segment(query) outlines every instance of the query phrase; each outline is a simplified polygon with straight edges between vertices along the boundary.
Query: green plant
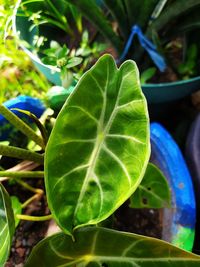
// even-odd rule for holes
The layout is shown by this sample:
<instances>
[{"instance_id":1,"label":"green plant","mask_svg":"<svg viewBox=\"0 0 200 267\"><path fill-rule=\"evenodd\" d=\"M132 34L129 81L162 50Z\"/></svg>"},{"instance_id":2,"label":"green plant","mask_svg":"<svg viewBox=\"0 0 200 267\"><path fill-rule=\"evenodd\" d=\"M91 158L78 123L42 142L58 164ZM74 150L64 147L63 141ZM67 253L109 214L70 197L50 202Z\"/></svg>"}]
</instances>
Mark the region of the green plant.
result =
<instances>
[{"instance_id":1,"label":"green plant","mask_svg":"<svg viewBox=\"0 0 200 267\"><path fill-rule=\"evenodd\" d=\"M13 177L36 194L21 205L25 207L40 194L44 193L39 189L34 189L21 180L20 177L39 177L44 175L48 204L52 214L40 217L29 216L20 214L13 214L10 200L2 185L0 187L0 207L3 212L0 218L1 233L0 238L5 249L0 251L1 267L5 263L14 231L14 219L35 220L42 221L53 217L64 233L56 234L40 242L33 250L25 266L103 266L162 266L181 266L199 266L200 257L177 248L163 241L130 233L125 233L100 227L97 225L107 218L134 193L132 201L138 206L145 204L139 199L144 197L149 199L149 206L169 205L170 200L169 191L166 181L157 169L150 164L145 177L142 181L148 164L150 151L149 128L149 121L146 102L140 87L138 70L134 61L125 61L119 69L110 55L104 55L90 70L83 75L72 94L66 102L58 116L45 150L45 139L37 135L20 121L14 114L1 105L0 112L25 134L31 137L43 150L39 153L14 148L0 144L0 154L14 156L22 159L28 155L30 160L42 164L44 155L44 172L17 171L19 172L1 171L0 176ZM42 134L44 130L41 124L37 123ZM18 201L15 209L19 213ZM160 193L159 187L167 194ZM152 191L147 187L152 186ZM147 188L148 194L144 194Z\"/></svg>"},{"instance_id":2,"label":"green plant","mask_svg":"<svg viewBox=\"0 0 200 267\"><path fill-rule=\"evenodd\" d=\"M107 46L99 42L95 41L97 33L90 33L86 30L83 31L83 27L80 18L81 18L80 13L74 6L61 0L57 1L50 0L45 2L43 1L31 0L29 1L19 1L16 6L17 12L17 18L25 19L22 23L25 21L29 30L28 32L32 34L31 40L28 38L27 42L23 41L22 45L26 47L39 57L44 64L53 66L53 70L60 71L61 75L62 85L66 88L71 84L73 79L78 80L86 68L89 68L92 63L97 59ZM68 27L62 23L61 18L67 22ZM52 5L56 8L57 12L52 12ZM23 25L21 26L22 35L24 34ZM54 17L49 20L49 16ZM75 27L76 22L79 26ZM76 28L79 28L78 33Z\"/></svg>"},{"instance_id":3,"label":"green plant","mask_svg":"<svg viewBox=\"0 0 200 267\"><path fill-rule=\"evenodd\" d=\"M75 7L70 4L66 3L62 0L58 1L50 0L45 1L39 0L29 0L27 1L20 1L21 3L21 8L24 12L19 15L29 17L29 21L33 22L31 29L33 29L33 27L38 26L44 24L49 24L59 28L60 29L69 34L72 36L76 33L72 30L72 26L75 22L75 24L77 28L81 33L82 29L82 18L80 14ZM68 18L72 19L71 20L70 22Z\"/></svg>"},{"instance_id":4,"label":"green plant","mask_svg":"<svg viewBox=\"0 0 200 267\"><path fill-rule=\"evenodd\" d=\"M149 80L154 76L156 72L156 68L152 67L153 68L149 68L141 73L140 81L141 79L141 84L144 84L148 82L148 80Z\"/></svg>"},{"instance_id":5,"label":"green plant","mask_svg":"<svg viewBox=\"0 0 200 267\"><path fill-rule=\"evenodd\" d=\"M40 98L45 98L45 95L50 85L42 74L39 73L34 67L30 61L29 57L21 50L17 48L14 40L9 39L4 42L0 44L0 68L1 66L0 73L1 77L0 82L1 91L0 92L0 103L10 99L17 96L17 95L22 94Z\"/></svg>"},{"instance_id":6,"label":"green plant","mask_svg":"<svg viewBox=\"0 0 200 267\"><path fill-rule=\"evenodd\" d=\"M178 66L174 66L173 62L169 60L164 48L167 43L176 38L182 38L183 48L180 53L184 54L192 35L199 36L199 17L200 1L191 0L183 3L182 1L177 0L171 1L159 0L147 1L145 0L140 2L128 0L122 1L104 0L103 2L105 5L103 11L93 0L82 0L78 1L72 0L66 0L64 1L76 6L79 10L111 43L114 48L118 51L119 57L121 56L126 43L131 33L133 25L139 25L146 36L154 42L159 52L165 55L167 63L177 75L182 76L182 71L178 73ZM126 58L134 59L137 63L142 71L149 67L150 61L144 52L145 50L139 44L136 39L126 54ZM117 31L113 29L112 24L113 20L117 25ZM193 70L192 73L190 71L190 76L197 75ZM148 54L153 58L154 52L152 51ZM105 12L105 6L110 15L108 17L106 12ZM195 43L199 44L198 38L196 38ZM187 57L182 57L186 59L183 64L188 61ZM146 51L149 50L148 45Z\"/></svg>"},{"instance_id":7,"label":"green plant","mask_svg":"<svg viewBox=\"0 0 200 267\"><path fill-rule=\"evenodd\" d=\"M196 44L193 44L189 46L186 53L186 58L184 63L182 63L178 66L178 70L181 75L183 75L184 79L188 79L191 76L195 76L197 73L197 65L198 49Z\"/></svg>"},{"instance_id":8,"label":"green plant","mask_svg":"<svg viewBox=\"0 0 200 267\"><path fill-rule=\"evenodd\" d=\"M63 87L68 87L72 82L74 77L77 81L83 73L87 66L89 66L99 55L106 47L107 45L95 42L91 44L89 40L89 35L87 31L83 31L82 38L78 49L74 48L70 50L66 45L61 46L58 42L54 41L50 41L50 48L44 50L40 49L40 52L46 56L41 59L44 64L55 66L60 69L61 73L61 78Z\"/></svg>"},{"instance_id":9,"label":"green plant","mask_svg":"<svg viewBox=\"0 0 200 267\"><path fill-rule=\"evenodd\" d=\"M0 77L1 75L0 84L0 103L15 97L20 94L22 94L40 98L44 98L47 91L50 86L43 75L39 74L30 61L29 57L16 45L16 40L14 39L12 31L10 27L15 1L3 1L3 6L1 3L0 8L1 15L0 18Z\"/></svg>"}]
</instances>

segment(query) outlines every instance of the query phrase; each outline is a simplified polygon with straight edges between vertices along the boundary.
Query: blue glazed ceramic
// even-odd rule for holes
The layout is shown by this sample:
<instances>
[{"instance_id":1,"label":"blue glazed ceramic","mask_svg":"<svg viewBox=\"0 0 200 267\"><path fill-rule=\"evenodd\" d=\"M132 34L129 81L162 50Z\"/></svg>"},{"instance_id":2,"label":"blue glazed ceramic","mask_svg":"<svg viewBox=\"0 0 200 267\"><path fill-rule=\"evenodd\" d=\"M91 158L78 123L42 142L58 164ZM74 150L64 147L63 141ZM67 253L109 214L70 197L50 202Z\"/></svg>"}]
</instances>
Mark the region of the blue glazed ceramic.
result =
<instances>
[{"instance_id":1,"label":"blue glazed ceramic","mask_svg":"<svg viewBox=\"0 0 200 267\"><path fill-rule=\"evenodd\" d=\"M179 148L171 136L160 124L156 123L151 123L151 147L152 145L151 161L159 167L162 171L166 177L170 185L172 194L172 206L168 209L164 209L163 216L163 237L166 241L170 242L175 245L186 250L191 251L193 246L195 230L196 216L196 207L194 191L191 177L184 159L181 152Z\"/></svg>"},{"instance_id":2,"label":"blue glazed ceramic","mask_svg":"<svg viewBox=\"0 0 200 267\"><path fill-rule=\"evenodd\" d=\"M45 107L43 103L38 99L27 96L22 95L7 101L2 104L7 107L9 109L16 108L30 111L32 113L39 118L45 110ZM0 116L0 141L6 140L10 140L8 139L12 138L12 134L16 134L12 131L16 131L12 125L1 115ZM20 118L24 118L23 117L27 119L27 116L19 112L15 111L12 112L17 114Z\"/></svg>"},{"instance_id":3,"label":"blue glazed ceramic","mask_svg":"<svg viewBox=\"0 0 200 267\"><path fill-rule=\"evenodd\" d=\"M197 212L196 233L194 249L198 254L200 250L200 113L196 118L192 124L190 129L189 132L186 143L186 158L189 166L193 181L194 184L197 207Z\"/></svg>"}]
</instances>

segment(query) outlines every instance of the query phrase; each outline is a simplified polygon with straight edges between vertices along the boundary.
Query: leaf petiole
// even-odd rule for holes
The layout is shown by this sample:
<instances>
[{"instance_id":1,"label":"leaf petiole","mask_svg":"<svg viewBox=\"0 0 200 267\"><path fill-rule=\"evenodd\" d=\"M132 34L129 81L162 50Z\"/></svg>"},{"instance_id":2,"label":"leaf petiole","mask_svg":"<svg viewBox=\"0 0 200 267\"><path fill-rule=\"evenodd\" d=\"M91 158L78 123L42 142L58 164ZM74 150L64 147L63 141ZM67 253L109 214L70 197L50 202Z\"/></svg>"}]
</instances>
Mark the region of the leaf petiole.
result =
<instances>
[{"instance_id":1,"label":"leaf petiole","mask_svg":"<svg viewBox=\"0 0 200 267\"><path fill-rule=\"evenodd\" d=\"M52 215L50 214L51 215L41 216L32 216L20 214L16 214L16 218L21 220L34 221L39 221L37 222L42 221L44 221L52 219Z\"/></svg>"},{"instance_id":2,"label":"leaf petiole","mask_svg":"<svg viewBox=\"0 0 200 267\"><path fill-rule=\"evenodd\" d=\"M1 105L0 106L0 114L1 114L13 125L20 131L32 140L42 148L44 149L45 147L44 143L42 138L35 133L33 129L29 126L22 120L7 108L5 106Z\"/></svg>"},{"instance_id":3,"label":"leaf petiole","mask_svg":"<svg viewBox=\"0 0 200 267\"><path fill-rule=\"evenodd\" d=\"M0 171L0 177L8 177L9 180L9 177L14 178L43 178L44 176L44 172L42 171ZM0 180L1 182L1 178Z\"/></svg>"},{"instance_id":4,"label":"leaf petiole","mask_svg":"<svg viewBox=\"0 0 200 267\"><path fill-rule=\"evenodd\" d=\"M13 157L15 158L28 160L42 164L44 164L44 156L41 154L24 149L15 147L14 146L0 145L0 155L6 156L9 157Z\"/></svg>"},{"instance_id":5,"label":"leaf petiole","mask_svg":"<svg viewBox=\"0 0 200 267\"><path fill-rule=\"evenodd\" d=\"M41 199L40 198L42 195L42 193L38 194L40 193L37 193L31 197L24 202L21 206L23 208L25 208L27 206L33 201L37 199Z\"/></svg>"},{"instance_id":6,"label":"leaf petiole","mask_svg":"<svg viewBox=\"0 0 200 267\"><path fill-rule=\"evenodd\" d=\"M28 190L36 194L43 194L44 193L42 189L36 188L33 187L28 184L20 179L16 178L18 179L14 179L17 183L21 185Z\"/></svg>"}]
</instances>

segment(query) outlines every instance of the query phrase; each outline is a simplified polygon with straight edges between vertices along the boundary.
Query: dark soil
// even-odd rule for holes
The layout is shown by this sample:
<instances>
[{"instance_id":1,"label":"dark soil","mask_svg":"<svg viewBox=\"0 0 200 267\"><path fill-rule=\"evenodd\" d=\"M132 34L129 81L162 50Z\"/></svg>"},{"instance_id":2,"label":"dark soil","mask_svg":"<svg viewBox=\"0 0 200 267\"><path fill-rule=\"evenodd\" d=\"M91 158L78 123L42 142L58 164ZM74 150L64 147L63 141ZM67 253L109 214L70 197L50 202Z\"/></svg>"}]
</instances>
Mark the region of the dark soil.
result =
<instances>
[{"instance_id":1,"label":"dark soil","mask_svg":"<svg viewBox=\"0 0 200 267\"><path fill-rule=\"evenodd\" d=\"M144 235L161 239L162 235L161 211L157 209L137 209L129 208L129 204L128 201L120 207L115 213L114 228L121 231L130 232Z\"/></svg>"},{"instance_id":2,"label":"dark soil","mask_svg":"<svg viewBox=\"0 0 200 267\"><path fill-rule=\"evenodd\" d=\"M24 262L29 255L32 249L39 241L43 239L47 231L49 222L48 221L44 222L21 221L16 229L11 250L10 256L5 267L20 267L24 266ZM46 198L42 196L42 198L34 201L29 204L26 209L23 210L23 214L35 216L43 216L49 214L49 211L47 205ZM28 191L21 186L17 184L10 184L6 183L8 184L4 184L6 188L11 196L15 195L19 198L21 203L22 203L34 194ZM43 179L33 180L35 181L26 179L28 183L36 188L44 189Z\"/></svg>"},{"instance_id":3,"label":"dark soil","mask_svg":"<svg viewBox=\"0 0 200 267\"><path fill-rule=\"evenodd\" d=\"M160 218L160 214L159 210L149 209L132 209L128 207L128 202L127 202L116 211L114 218L113 228L122 231L131 232L148 236L154 237L161 238L162 234L162 227ZM32 248L41 240L45 237L48 228L49 222L39 222L21 221L19 225L16 230L13 242L9 259L5 267L23 267L24 263L31 252ZM40 216L49 214L46 200L44 197L39 200L34 201L24 210L23 214L31 215L36 216ZM11 195L19 195L21 202L25 201L30 196L28 191L17 185L7 185L6 187ZM35 187L39 188L43 188L43 180L38 180ZM33 179L28 182L33 186Z\"/></svg>"},{"instance_id":4,"label":"dark soil","mask_svg":"<svg viewBox=\"0 0 200 267\"><path fill-rule=\"evenodd\" d=\"M20 267L24 266L25 261L29 255L32 249L39 241L43 239L46 233L48 226L48 222L36 222L22 221L19 225L17 229L15 234L11 251L10 257L5 267Z\"/></svg>"}]
</instances>

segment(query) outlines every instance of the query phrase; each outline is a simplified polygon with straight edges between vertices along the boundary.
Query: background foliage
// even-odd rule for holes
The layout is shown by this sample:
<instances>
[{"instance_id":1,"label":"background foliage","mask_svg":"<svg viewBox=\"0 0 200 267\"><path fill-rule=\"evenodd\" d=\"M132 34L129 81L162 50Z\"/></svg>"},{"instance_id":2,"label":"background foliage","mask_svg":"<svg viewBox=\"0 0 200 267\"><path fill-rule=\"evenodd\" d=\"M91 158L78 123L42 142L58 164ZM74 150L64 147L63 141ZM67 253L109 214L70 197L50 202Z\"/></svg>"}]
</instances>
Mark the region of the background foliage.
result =
<instances>
[{"instance_id":1,"label":"background foliage","mask_svg":"<svg viewBox=\"0 0 200 267\"><path fill-rule=\"evenodd\" d=\"M4 0L0 2L0 78L0 103L5 101L20 94L28 95L35 97L44 98L45 94L48 89L50 85L47 81L45 77L40 74L34 67L27 55L18 47L14 38L12 35L11 26L11 22L14 5L16 1L10 0Z\"/></svg>"}]
</instances>

